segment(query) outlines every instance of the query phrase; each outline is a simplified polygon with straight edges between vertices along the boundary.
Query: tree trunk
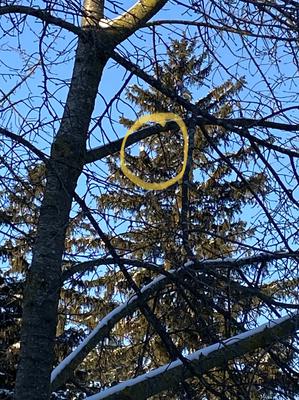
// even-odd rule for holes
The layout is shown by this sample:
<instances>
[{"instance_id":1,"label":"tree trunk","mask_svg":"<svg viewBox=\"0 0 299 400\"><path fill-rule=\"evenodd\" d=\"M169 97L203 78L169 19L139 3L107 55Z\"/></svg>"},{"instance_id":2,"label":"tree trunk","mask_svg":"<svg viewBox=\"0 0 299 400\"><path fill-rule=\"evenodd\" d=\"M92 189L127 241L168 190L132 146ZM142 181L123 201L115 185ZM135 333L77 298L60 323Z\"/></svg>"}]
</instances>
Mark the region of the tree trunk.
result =
<instances>
[{"instance_id":1,"label":"tree trunk","mask_svg":"<svg viewBox=\"0 0 299 400\"><path fill-rule=\"evenodd\" d=\"M53 364L54 345L59 297L61 285L61 263L64 250L66 228L67 228L74 190L83 167L87 133L103 69L108 59L108 53L114 50L115 46L127 38L163 7L167 0L141 0L120 17L115 19L112 26L104 32L99 30L98 23L103 16L104 0L84 0L82 26L83 35L79 38L71 84L60 128L52 146L50 159L47 168L47 181L37 229L37 236L33 251L33 257L26 284L24 297L20 360L17 373L15 400L48 400L50 396L50 375Z\"/></svg>"},{"instance_id":2,"label":"tree trunk","mask_svg":"<svg viewBox=\"0 0 299 400\"><path fill-rule=\"evenodd\" d=\"M61 263L64 250L65 237L72 201L72 194L75 189L77 181L82 169L86 143L86 136L97 93L99 82L108 57L99 54L90 34L90 40L81 37L78 42L72 79L61 125L58 133L52 145L50 161L47 170L47 181L38 224L36 241L33 250L32 264L28 274L24 296L23 316L20 361L18 369L15 394L15 400L48 400L50 396L50 374L53 366L54 344L57 319L57 313L61 282ZM102 9L99 4L93 3L97 10L92 15L98 18Z\"/></svg>"}]
</instances>

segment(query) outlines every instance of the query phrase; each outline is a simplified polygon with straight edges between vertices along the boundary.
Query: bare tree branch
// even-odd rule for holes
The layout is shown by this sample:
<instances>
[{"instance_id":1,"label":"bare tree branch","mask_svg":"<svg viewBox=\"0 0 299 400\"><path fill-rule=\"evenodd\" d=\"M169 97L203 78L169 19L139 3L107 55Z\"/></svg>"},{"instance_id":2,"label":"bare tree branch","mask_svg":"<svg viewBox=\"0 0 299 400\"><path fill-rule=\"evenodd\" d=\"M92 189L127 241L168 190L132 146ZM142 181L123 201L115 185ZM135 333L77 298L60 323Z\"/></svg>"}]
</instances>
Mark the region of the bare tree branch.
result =
<instances>
[{"instance_id":1,"label":"bare tree branch","mask_svg":"<svg viewBox=\"0 0 299 400\"><path fill-rule=\"evenodd\" d=\"M285 259L297 259L299 256L299 252L278 252L276 253L263 253L248 257L202 260L196 260L192 261L192 267L197 270L209 268L237 269L240 267L247 265L251 265L262 262L268 262ZM75 273L84 273L90 271L96 267L103 265L108 265L115 264L115 259L105 257L88 261L73 265L73 266L62 273L62 280L65 281L71 278ZM138 260L126 258L122 258L123 263L130 266L148 269L156 272L163 273L163 266Z\"/></svg>"},{"instance_id":2,"label":"bare tree branch","mask_svg":"<svg viewBox=\"0 0 299 400\"><path fill-rule=\"evenodd\" d=\"M146 26L151 27L166 25L180 25L201 27L214 30L218 32L222 31L244 36L260 38L267 39L282 41L291 42L296 42L297 40L296 38L292 38L282 37L274 35L268 35L260 33L255 33L251 31L232 27L224 24L222 25L216 25L206 22L195 21L187 20L180 20L172 19L164 20L160 19L162 20L157 20L146 23Z\"/></svg>"},{"instance_id":3,"label":"bare tree branch","mask_svg":"<svg viewBox=\"0 0 299 400\"><path fill-rule=\"evenodd\" d=\"M260 348L266 349L278 341L293 334L298 330L299 315L297 312L291 315L270 322L251 330L230 338L222 342L211 345L188 356L187 358L198 375L202 375L214 368L224 367L230 361ZM122 399L133 400L137 398L142 400L168 389L176 388L180 382L192 377L189 370L178 360L145 374L121 383L92 396L86 398L89 400L118 400Z\"/></svg>"},{"instance_id":4,"label":"bare tree branch","mask_svg":"<svg viewBox=\"0 0 299 400\"><path fill-rule=\"evenodd\" d=\"M177 270L165 271L161 271L161 266L136 260L122 259L123 264L129 265L141 268L147 268L153 271L162 273L151 282L141 289L139 297L135 295L130 298L126 303L120 305L99 322L98 326L90 333L78 347L71 353L53 370L51 379L53 390L63 385L75 369L98 343L102 341L109 333L116 323L139 307L140 301L145 302L157 291L170 282L175 282L177 277L188 270L200 271L204 271L208 272L216 268L238 268L245 265L250 265L261 262L268 262L282 259L298 257L298 253L278 253L271 254L259 254L255 256L237 259L211 260L193 262ZM76 273L86 272L97 266L115 264L115 259L111 258L102 258L76 265L69 270L64 272L63 276L64 280ZM277 302L269 296L263 293L257 288L249 288L236 283L229 282L235 289L250 296L256 296L266 303L286 308L290 306L289 304Z\"/></svg>"},{"instance_id":5,"label":"bare tree branch","mask_svg":"<svg viewBox=\"0 0 299 400\"><path fill-rule=\"evenodd\" d=\"M253 128L257 127L262 128L269 128L288 131L299 131L299 125L293 125L268 121L264 119L261 120L257 119L241 118L243 119L222 119L218 118L213 120L213 125L222 126L231 130L238 134L244 138L252 141L264 147L295 158L299 158L299 152L295 150L276 145L266 140L260 138L249 133L247 130L237 128ZM121 145L124 139L119 139L105 145L89 150L86 155L85 160L86 164L94 162L116 153L120 151ZM157 125L141 129L131 134L127 139L126 146L127 147L153 135L169 130L177 128L177 126L174 122L170 121L163 127ZM199 117L195 118L189 118L184 120L184 121L188 127L191 120L196 122L196 124L200 126L211 125L211 122L205 118Z\"/></svg>"},{"instance_id":6,"label":"bare tree branch","mask_svg":"<svg viewBox=\"0 0 299 400\"><path fill-rule=\"evenodd\" d=\"M128 10L121 15L111 20L103 19L98 23L99 27L103 28L108 35L109 39L116 43L120 43L133 34L137 30L143 27L147 21L148 21L166 4L168 0L140 0Z\"/></svg>"},{"instance_id":7,"label":"bare tree branch","mask_svg":"<svg viewBox=\"0 0 299 400\"><path fill-rule=\"evenodd\" d=\"M74 25L60 18L54 16L46 9L37 9L32 7L19 5L9 5L0 7L0 15L13 14L13 13L17 14L21 14L35 17L43 21L53 25L58 26L71 32L79 36L83 34L83 32L81 28Z\"/></svg>"}]
</instances>

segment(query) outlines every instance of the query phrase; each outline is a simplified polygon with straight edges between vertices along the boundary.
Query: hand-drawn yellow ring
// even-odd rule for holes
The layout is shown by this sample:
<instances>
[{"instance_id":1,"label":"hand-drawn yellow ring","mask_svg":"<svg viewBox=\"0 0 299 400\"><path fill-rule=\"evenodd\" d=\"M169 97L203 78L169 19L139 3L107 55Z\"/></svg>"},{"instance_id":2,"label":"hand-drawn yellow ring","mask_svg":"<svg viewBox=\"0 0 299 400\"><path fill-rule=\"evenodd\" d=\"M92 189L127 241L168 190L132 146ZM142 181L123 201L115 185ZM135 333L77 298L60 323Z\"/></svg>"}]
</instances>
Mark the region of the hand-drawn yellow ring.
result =
<instances>
[{"instance_id":1,"label":"hand-drawn yellow ring","mask_svg":"<svg viewBox=\"0 0 299 400\"><path fill-rule=\"evenodd\" d=\"M178 181L182 179L186 168L188 155L188 135L186 126L182 119L177 114L171 113L153 113L155 114L146 115L139 118L127 132L123 140L120 152L120 166L122 171L132 182L141 187L148 190L161 190L165 189L169 187ZM150 121L158 123L162 126L165 126L166 122L172 120L176 122L182 132L184 140L183 155L184 153L183 165L181 170L178 175L166 181L167 182L155 183L147 182L138 177L131 172L126 165L125 160L125 148L126 142L128 138L132 133L136 131L146 122Z\"/></svg>"}]
</instances>

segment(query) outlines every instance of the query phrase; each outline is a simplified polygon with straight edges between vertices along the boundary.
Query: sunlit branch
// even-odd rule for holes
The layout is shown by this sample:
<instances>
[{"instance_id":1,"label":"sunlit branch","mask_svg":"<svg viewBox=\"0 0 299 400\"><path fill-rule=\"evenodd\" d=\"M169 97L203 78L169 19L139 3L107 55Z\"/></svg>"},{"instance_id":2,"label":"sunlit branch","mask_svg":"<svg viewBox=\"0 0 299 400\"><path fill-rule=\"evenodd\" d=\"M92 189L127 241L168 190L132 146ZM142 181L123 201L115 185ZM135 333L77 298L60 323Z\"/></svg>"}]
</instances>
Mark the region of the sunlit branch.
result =
<instances>
[{"instance_id":1,"label":"sunlit branch","mask_svg":"<svg viewBox=\"0 0 299 400\"><path fill-rule=\"evenodd\" d=\"M149 269L152 271L161 273L151 282L142 288L138 297L134 295L125 303L120 305L108 314L79 346L79 347L67 356L52 372L52 386L53 390L65 383L72 372L84 359L95 346L108 335L111 329L123 318L138 308L141 301L145 302L155 293L181 276L183 272L193 271L210 272L217 268L232 268L237 269L246 265L251 265L262 262L270 262L276 260L297 258L299 253L279 252L271 254L264 253L253 256L236 259L230 258L211 260L198 261L188 263L177 270L163 271L161 266L136 260L124 259L120 261L125 265L130 265L135 267ZM114 258L102 258L77 264L65 271L62 277L65 280L70 278L77 273L84 273L90 271L96 267L103 265L110 265L116 263ZM278 302L256 288L245 287L235 282L234 289L248 296L256 297L269 305L278 306L284 308L296 308L291 304Z\"/></svg>"},{"instance_id":2,"label":"sunlit branch","mask_svg":"<svg viewBox=\"0 0 299 400\"><path fill-rule=\"evenodd\" d=\"M227 365L228 361L238 358L249 352L262 348L266 349L274 344L281 339L294 334L298 328L299 318L299 314L295 313L285 317L271 321L254 329L232 337L222 342L216 343L189 355L187 358L194 370L198 375L202 375L214 368L218 368ZM192 377L190 370L186 368L179 360L175 361L158 368L138 377L128 380L87 398L87 400L117 400L121 398L130 400L137 399L144 400L156 394L168 389L172 389L177 387L181 381Z\"/></svg>"},{"instance_id":3,"label":"sunlit branch","mask_svg":"<svg viewBox=\"0 0 299 400\"><path fill-rule=\"evenodd\" d=\"M109 26L119 29L119 28L123 28L130 31L130 33L135 30L142 26L153 16L166 4L168 0L140 0L128 10L120 16L114 19L109 22Z\"/></svg>"},{"instance_id":4,"label":"sunlit branch","mask_svg":"<svg viewBox=\"0 0 299 400\"><path fill-rule=\"evenodd\" d=\"M104 30L107 36L108 40L115 44L121 43L123 41L133 34L137 30L143 27L153 16L157 14L160 9L166 4L168 0L139 0L128 10L121 15L111 20L107 19L101 19L97 25ZM101 37L99 37L99 42L101 46Z\"/></svg>"}]
</instances>

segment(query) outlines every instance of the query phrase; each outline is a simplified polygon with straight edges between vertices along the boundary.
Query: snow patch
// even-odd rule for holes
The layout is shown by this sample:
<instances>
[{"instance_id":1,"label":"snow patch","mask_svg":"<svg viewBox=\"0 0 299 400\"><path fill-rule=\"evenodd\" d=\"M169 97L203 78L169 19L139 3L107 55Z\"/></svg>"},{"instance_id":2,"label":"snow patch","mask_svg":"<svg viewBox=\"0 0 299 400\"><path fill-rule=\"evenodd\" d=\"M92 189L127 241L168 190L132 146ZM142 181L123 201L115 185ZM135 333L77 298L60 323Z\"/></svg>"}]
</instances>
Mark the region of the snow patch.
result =
<instances>
[{"instance_id":1,"label":"snow patch","mask_svg":"<svg viewBox=\"0 0 299 400\"><path fill-rule=\"evenodd\" d=\"M205 348L197 351L193 353L186 357L186 359L192 361L197 360L201 357L209 355L211 353L216 351L252 336L253 336L265 330L273 327L295 316L298 312L296 314L288 315L284 317L271 321L260 326L256 328L243 333L239 334L221 342L216 343ZM107 389L97 394L87 397L86 400L102 400L111 395L118 393L122 391L126 388L137 384L141 382L161 374L167 370L172 369L183 364L180 360L176 360L166 365L160 367L147 373L123 382L117 385Z\"/></svg>"}]
</instances>

